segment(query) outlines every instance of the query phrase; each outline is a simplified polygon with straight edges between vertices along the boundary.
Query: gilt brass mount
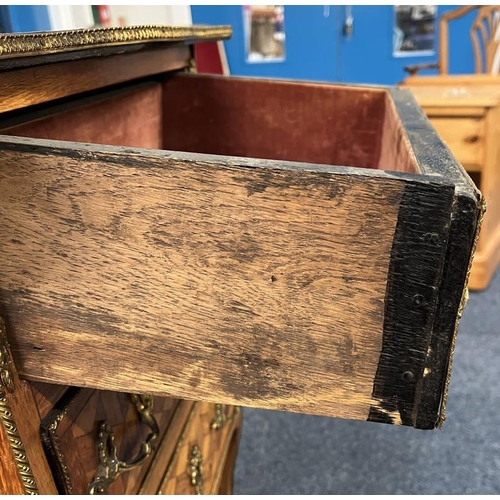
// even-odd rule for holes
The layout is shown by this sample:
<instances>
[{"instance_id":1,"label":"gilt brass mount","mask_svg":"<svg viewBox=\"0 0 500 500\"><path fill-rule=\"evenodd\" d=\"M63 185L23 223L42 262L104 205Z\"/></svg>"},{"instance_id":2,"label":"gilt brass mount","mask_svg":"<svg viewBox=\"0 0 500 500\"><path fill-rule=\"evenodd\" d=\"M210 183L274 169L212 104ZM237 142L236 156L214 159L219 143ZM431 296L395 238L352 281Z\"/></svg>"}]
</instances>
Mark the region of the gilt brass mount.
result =
<instances>
[{"instance_id":1,"label":"gilt brass mount","mask_svg":"<svg viewBox=\"0 0 500 500\"><path fill-rule=\"evenodd\" d=\"M39 494L38 488L22 441L10 406L8 397L15 391L14 381L12 369L13 365L11 360L5 325L3 320L0 317L0 425L3 425L4 431L11 448L18 474L26 494Z\"/></svg>"},{"instance_id":2,"label":"gilt brass mount","mask_svg":"<svg viewBox=\"0 0 500 500\"><path fill-rule=\"evenodd\" d=\"M213 420L211 421L210 428L213 430L220 430L227 422L232 419L226 415L225 410L225 405L219 404L215 404L215 414Z\"/></svg>"},{"instance_id":3,"label":"gilt brass mount","mask_svg":"<svg viewBox=\"0 0 500 500\"><path fill-rule=\"evenodd\" d=\"M189 465L189 469L190 483L193 487L195 491L195 494L199 495L203 494L203 488L204 484L203 477L203 459L200 448L196 444L191 451Z\"/></svg>"},{"instance_id":4,"label":"gilt brass mount","mask_svg":"<svg viewBox=\"0 0 500 500\"><path fill-rule=\"evenodd\" d=\"M100 422L99 427L98 442L99 466L92 482L88 485L87 494L105 494L110 486L120 474L131 470L143 464L149 457L154 449L154 445L159 436L159 427L152 413L153 405L153 400L152 396L144 396L131 394L130 399L135 406L141 421L143 423L149 427L151 431L143 443L137 456L131 462L126 462L122 461L118 458L114 435L110 425L105 421Z\"/></svg>"}]
</instances>

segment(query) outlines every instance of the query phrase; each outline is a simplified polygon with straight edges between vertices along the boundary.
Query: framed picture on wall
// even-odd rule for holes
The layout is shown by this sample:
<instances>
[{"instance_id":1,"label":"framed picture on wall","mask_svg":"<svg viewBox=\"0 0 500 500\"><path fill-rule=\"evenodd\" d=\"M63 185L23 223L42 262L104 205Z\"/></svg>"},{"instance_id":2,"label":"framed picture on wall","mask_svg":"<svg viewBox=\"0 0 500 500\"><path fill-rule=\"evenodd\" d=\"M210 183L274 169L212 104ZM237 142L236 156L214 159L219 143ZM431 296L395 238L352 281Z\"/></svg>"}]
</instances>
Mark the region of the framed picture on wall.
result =
<instances>
[{"instance_id":1,"label":"framed picture on wall","mask_svg":"<svg viewBox=\"0 0 500 500\"><path fill-rule=\"evenodd\" d=\"M433 5L396 5L394 9L393 50L393 56L398 57L419 56L434 55L436 51L436 28L437 6Z\"/></svg>"},{"instance_id":2,"label":"framed picture on wall","mask_svg":"<svg viewBox=\"0 0 500 500\"><path fill-rule=\"evenodd\" d=\"M246 61L250 63L273 62L281 62L285 61L285 38L284 15L284 6L247 5L243 7L244 30L246 53Z\"/></svg>"}]
</instances>

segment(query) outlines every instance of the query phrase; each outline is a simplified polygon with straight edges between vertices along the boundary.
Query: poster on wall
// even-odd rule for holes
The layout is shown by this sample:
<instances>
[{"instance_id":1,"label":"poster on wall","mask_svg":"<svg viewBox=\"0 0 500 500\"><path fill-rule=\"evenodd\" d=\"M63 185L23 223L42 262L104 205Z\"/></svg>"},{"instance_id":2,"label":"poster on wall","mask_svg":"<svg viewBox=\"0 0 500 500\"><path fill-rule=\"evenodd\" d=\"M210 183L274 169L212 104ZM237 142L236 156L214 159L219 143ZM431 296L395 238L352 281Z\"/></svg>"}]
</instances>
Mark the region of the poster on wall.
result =
<instances>
[{"instance_id":1,"label":"poster on wall","mask_svg":"<svg viewBox=\"0 0 500 500\"><path fill-rule=\"evenodd\" d=\"M246 53L246 61L250 63L273 62L285 62L285 38L284 15L284 6L247 5L243 6L244 26L244 30Z\"/></svg>"},{"instance_id":2,"label":"poster on wall","mask_svg":"<svg viewBox=\"0 0 500 500\"><path fill-rule=\"evenodd\" d=\"M431 5L396 5L394 11L393 56L400 57L434 55L436 43L436 24L437 6Z\"/></svg>"}]
</instances>

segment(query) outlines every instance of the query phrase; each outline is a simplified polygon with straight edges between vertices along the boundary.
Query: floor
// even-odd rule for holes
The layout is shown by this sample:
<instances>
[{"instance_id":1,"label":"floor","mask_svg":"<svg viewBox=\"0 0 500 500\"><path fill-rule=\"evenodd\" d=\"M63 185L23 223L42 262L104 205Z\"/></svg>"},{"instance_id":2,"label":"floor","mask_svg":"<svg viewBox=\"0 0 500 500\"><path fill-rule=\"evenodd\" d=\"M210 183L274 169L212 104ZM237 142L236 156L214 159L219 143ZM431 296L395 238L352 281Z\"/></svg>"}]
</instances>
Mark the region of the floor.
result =
<instances>
[{"instance_id":1,"label":"floor","mask_svg":"<svg viewBox=\"0 0 500 500\"><path fill-rule=\"evenodd\" d=\"M500 486L500 273L498 273L486 291L472 293L460 326L447 409L447 418L442 431L423 431L374 423L361 422L251 409L245 409L243 434L235 474L235 494L500 494Z\"/></svg>"}]
</instances>

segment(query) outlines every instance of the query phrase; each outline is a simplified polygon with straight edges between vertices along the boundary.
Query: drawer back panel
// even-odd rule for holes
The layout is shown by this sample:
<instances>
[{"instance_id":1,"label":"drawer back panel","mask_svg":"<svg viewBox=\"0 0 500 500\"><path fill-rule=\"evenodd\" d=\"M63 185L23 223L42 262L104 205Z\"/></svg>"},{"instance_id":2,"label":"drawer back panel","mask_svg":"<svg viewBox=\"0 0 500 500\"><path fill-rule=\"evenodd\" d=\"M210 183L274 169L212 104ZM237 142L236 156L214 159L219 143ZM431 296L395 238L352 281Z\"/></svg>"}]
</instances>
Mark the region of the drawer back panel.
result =
<instances>
[{"instance_id":1,"label":"drawer back panel","mask_svg":"<svg viewBox=\"0 0 500 500\"><path fill-rule=\"evenodd\" d=\"M401 143L402 127L385 91L378 89L346 87L327 84L180 74L174 74L164 81L163 104L164 110L163 149L248 157L411 172L418 172L415 159L403 154L391 155L396 139ZM406 151L409 147L397 146L399 151Z\"/></svg>"}]
</instances>

